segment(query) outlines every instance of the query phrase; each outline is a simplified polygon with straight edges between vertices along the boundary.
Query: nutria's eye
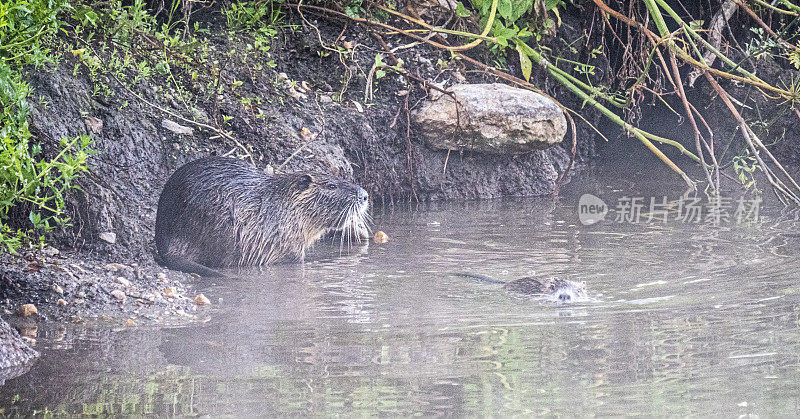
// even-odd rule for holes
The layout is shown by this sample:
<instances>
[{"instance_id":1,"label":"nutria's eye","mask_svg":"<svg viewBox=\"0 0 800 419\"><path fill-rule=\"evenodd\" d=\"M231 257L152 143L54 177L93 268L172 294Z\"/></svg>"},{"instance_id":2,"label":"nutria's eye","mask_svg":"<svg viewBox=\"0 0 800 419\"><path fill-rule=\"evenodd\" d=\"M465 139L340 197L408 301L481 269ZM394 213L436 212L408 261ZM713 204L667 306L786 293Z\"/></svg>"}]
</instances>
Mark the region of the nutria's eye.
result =
<instances>
[{"instance_id":1,"label":"nutria's eye","mask_svg":"<svg viewBox=\"0 0 800 419\"><path fill-rule=\"evenodd\" d=\"M329 184L325 185L325 189L332 191L337 189L337 187L336 185L331 183L332 184Z\"/></svg>"}]
</instances>

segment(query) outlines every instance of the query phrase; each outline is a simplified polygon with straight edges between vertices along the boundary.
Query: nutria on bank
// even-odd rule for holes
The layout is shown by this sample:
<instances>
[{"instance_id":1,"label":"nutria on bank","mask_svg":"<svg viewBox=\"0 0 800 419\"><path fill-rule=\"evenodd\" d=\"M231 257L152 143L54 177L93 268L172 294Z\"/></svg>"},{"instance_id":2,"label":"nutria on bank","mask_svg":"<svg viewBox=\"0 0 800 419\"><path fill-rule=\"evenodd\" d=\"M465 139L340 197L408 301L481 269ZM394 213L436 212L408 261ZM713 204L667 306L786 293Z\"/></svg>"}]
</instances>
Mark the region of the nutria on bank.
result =
<instances>
[{"instance_id":1,"label":"nutria on bank","mask_svg":"<svg viewBox=\"0 0 800 419\"><path fill-rule=\"evenodd\" d=\"M208 276L221 275L211 268L257 266L282 261L302 261L307 248L328 232L341 231L349 236L365 236L368 232L369 195L365 190L352 182L325 175L300 173L268 175L239 159L219 157L208 157L193 161L179 168L168 180L160 196L157 212L155 231L155 242L158 256L163 264L172 269Z\"/></svg>"}]
</instances>

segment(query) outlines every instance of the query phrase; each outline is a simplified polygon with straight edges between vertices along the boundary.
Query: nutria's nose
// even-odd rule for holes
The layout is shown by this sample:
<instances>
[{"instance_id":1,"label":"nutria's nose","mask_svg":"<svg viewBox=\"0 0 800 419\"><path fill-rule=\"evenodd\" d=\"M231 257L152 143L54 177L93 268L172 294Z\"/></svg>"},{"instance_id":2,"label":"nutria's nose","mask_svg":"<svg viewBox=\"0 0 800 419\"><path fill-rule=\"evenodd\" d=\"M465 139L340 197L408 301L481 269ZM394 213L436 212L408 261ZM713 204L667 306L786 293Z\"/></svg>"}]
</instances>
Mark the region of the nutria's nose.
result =
<instances>
[{"instance_id":1,"label":"nutria's nose","mask_svg":"<svg viewBox=\"0 0 800 419\"><path fill-rule=\"evenodd\" d=\"M367 202L369 198L367 191L360 187L359 186L357 194L358 200L363 202Z\"/></svg>"},{"instance_id":2,"label":"nutria's nose","mask_svg":"<svg viewBox=\"0 0 800 419\"><path fill-rule=\"evenodd\" d=\"M559 300L563 302L569 301L571 300L571 296L567 293L560 293L558 297Z\"/></svg>"}]
</instances>

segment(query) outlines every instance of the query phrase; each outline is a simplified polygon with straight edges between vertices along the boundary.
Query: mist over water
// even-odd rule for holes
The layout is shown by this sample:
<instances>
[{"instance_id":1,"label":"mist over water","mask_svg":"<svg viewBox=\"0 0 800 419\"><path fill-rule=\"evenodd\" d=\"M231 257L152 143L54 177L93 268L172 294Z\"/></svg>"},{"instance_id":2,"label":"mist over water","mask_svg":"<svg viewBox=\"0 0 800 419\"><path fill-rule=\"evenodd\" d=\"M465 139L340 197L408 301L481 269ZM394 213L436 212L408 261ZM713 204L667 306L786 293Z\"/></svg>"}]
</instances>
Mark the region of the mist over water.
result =
<instances>
[{"instance_id":1,"label":"mist over water","mask_svg":"<svg viewBox=\"0 0 800 419\"><path fill-rule=\"evenodd\" d=\"M384 415L434 414L477 415L552 414L735 416L749 413L765 416L800 415L800 261L800 221L766 196L756 223L616 222L614 208L626 196L677 202L683 193L682 183L667 172L617 168L585 172L563 188L558 204L551 198L439 203L373 211L374 227L388 233L391 242L340 250L338 240L322 242L309 253L307 263L240 272L232 280L200 280L194 286L214 303L197 322L180 327L90 328L74 325L41 325L37 348L43 354L28 374L9 381L0 389L0 404L6 413L107 413L232 416L335 414ZM458 272L472 272L506 282L527 275L555 276L585 282L592 301L560 305L505 291L501 286L454 276ZM589 192L612 208L603 221L587 226L578 221L578 198Z\"/></svg>"}]
</instances>

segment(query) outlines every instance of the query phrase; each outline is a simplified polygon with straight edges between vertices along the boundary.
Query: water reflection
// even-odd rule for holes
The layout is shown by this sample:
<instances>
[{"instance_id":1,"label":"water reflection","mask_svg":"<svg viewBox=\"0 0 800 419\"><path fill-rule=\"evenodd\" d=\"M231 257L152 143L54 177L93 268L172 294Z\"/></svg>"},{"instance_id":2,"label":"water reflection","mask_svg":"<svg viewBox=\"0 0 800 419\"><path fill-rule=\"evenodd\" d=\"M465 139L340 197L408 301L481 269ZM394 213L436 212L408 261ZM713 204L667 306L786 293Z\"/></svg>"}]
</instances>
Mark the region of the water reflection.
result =
<instances>
[{"instance_id":1,"label":"water reflection","mask_svg":"<svg viewBox=\"0 0 800 419\"><path fill-rule=\"evenodd\" d=\"M341 254L338 241L320 243L310 254L306 264L240 272L236 279L199 282L196 286L214 301L208 320L183 327L123 329L42 326L38 337L42 358L27 375L10 380L0 391L3 412L27 414L44 409L59 413L104 413L204 415L416 414L491 415L533 414L666 415L730 416L750 413L767 416L800 414L800 293L798 251L800 231L796 217L773 205L764 208L764 222L752 225L636 224L607 222L583 227L574 206L582 192L591 192L609 202L625 194L670 194L675 185L661 185L663 191L585 183L569 185L558 205L547 199L425 204L414 208L377 211L375 224L390 236L390 244L363 246ZM505 282L526 275L552 275L585 282L594 301L562 307L506 292L500 286L453 276L451 272L476 272Z\"/></svg>"}]
</instances>

